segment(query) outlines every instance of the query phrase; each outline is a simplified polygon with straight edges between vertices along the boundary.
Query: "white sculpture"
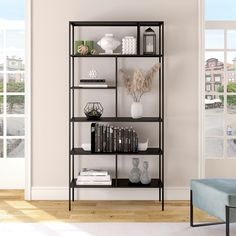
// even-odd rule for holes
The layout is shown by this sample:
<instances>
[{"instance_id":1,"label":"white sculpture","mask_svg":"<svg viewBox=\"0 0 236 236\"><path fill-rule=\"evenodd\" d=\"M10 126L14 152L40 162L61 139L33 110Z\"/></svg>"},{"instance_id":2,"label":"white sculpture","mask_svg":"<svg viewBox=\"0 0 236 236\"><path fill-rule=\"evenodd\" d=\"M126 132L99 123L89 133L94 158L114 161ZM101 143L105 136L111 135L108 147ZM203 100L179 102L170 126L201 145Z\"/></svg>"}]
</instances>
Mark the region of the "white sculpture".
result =
<instances>
[{"instance_id":1,"label":"white sculpture","mask_svg":"<svg viewBox=\"0 0 236 236\"><path fill-rule=\"evenodd\" d=\"M120 41L114 38L113 34L105 34L105 36L99 41L97 43L101 48L105 50L105 54L113 54L113 50L115 50L121 43Z\"/></svg>"},{"instance_id":2,"label":"white sculpture","mask_svg":"<svg viewBox=\"0 0 236 236\"><path fill-rule=\"evenodd\" d=\"M141 151L146 151L148 147L148 143L149 141L147 138L146 142L139 142L138 145L138 150Z\"/></svg>"}]
</instances>

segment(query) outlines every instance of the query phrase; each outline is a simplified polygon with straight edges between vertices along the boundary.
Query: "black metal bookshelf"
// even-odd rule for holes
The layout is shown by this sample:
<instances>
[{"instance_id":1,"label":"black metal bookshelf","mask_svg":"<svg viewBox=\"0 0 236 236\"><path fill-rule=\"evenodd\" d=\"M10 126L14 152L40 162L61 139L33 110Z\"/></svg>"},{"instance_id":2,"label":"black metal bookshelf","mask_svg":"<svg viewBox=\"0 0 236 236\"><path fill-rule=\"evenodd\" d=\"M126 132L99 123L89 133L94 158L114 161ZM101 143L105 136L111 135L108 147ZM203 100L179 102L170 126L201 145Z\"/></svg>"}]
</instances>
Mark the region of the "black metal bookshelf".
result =
<instances>
[{"instance_id":1,"label":"black metal bookshelf","mask_svg":"<svg viewBox=\"0 0 236 236\"><path fill-rule=\"evenodd\" d=\"M80 188L155 188L159 190L159 200L161 203L161 209L164 210L164 22L162 21L70 21L69 24L69 210L71 210L71 202L74 201L75 189ZM144 58L156 58L161 65L159 72L158 106L159 108L158 116L154 117L143 117L139 119L134 119L130 117L118 117L118 62L119 58L140 58L146 59ZM114 153L105 152L97 153L91 153L91 151L86 151L79 147L75 143L75 124L81 122L144 122L151 122L159 127L158 134L159 139L158 147L149 148L145 151L122 153L118 152ZM137 39L137 54L133 55L124 55L120 54L106 55L102 54L90 55L80 55L74 54L75 29L79 27L136 27ZM88 156L90 155L110 155L113 159L115 156L115 178L112 179L112 185L77 185L75 175L75 156ZM89 120L85 117L75 117L75 108L77 101L75 101L75 90L87 89L111 89L115 91L115 117L103 117L99 120ZM84 88L75 85L75 64L78 63L79 58L86 58L110 58L115 60L115 80L114 85L110 85L107 87ZM140 184L131 184L128 179L120 178L118 176L118 156L128 155L132 156L137 155L152 155L157 156L158 168L159 172L157 178L152 179L150 184L146 185ZM158 38L158 54L154 55L143 55L141 52L140 38L141 36L140 31L141 27L158 27Z\"/></svg>"}]
</instances>

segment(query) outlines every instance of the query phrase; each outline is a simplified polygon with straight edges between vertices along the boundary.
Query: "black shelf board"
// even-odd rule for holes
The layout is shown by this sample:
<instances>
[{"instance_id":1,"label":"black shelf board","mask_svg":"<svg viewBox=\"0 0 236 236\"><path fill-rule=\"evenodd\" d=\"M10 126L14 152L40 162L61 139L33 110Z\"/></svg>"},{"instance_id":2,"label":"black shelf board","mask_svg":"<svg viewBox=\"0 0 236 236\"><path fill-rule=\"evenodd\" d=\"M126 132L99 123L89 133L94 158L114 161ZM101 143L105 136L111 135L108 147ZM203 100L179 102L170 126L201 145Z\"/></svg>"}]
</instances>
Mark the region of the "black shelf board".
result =
<instances>
[{"instance_id":1,"label":"black shelf board","mask_svg":"<svg viewBox=\"0 0 236 236\"><path fill-rule=\"evenodd\" d=\"M76 58L77 57L89 58L98 57L108 57L119 58L134 57L132 58L139 57L146 57L148 58L153 57L157 58L155 57L163 57L163 55L161 54L155 54L145 55L141 54L129 55L123 54L125 55L121 54L104 54L88 55L81 55L73 54L69 56Z\"/></svg>"},{"instance_id":2,"label":"black shelf board","mask_svg":"<svg viewBox=\"0 0 236 236\"><path fill-rule=\"evenodd\" d=\"M70 154L73 155L161 155L163 153L161 149L159 148L149 148L145 151L131 152L101 152L93 153L90 151L86 151L81 148L75 148L71 150Z\"/></svg>"},{"instance_id":3,"label":"black shelf board","mask_svg":"<svg viewBox=\"0 0 236 236\"><path fill-rule=\"evenodd\" d=\"M135 184L131 183L128 179L126 179L120 178L122 179L117 179L117 182L116 179L112 179L112 185L77 185L76 183L76 179L75 179L72 181L71 182L70 187L79 188L161 188L163 185L161 180L159 179L152 179L150 184L145 185L140 183Z\"/></svg>"},{"instance_id":4,"label":"black shelf board","mask_svg":"<svg viewBox=\"0 0 236 236\"><path fill-rule=\"evenodd\" d=\"M141 183L134 184L132 183L127 179L117 179L117 184L116 186L116 182L114 178L112 182L114 182L114 187L119 188L161 188L163 186L161 180L159 179L151 179L151 183L146 185L145 185Z\"/></svg>"},{"instance_id":5,"label":"black shelf board","mask_svg":"<svg viewBox=\"0 0 236 236\"><path fill-rule=\"evenodd\" d=\"M101 87L85 87L73 86L75 87L71 87L71 89L116 89L116 86Z\"/></svg>"},{"instance_id":6,"label":"black shelf board","mask_svg":"<svg viewBox=\"0 0 236 236\"><path fill-rule=\"evenodd\" d=\"M73 26L87 26L85 27L92 26L90 27L105 26L114 27L119 26L117 27L122 26L132 27L139 26L159 26L164 24L164 21L70 21L70 24Z\"/></svg>"},{"instance_id":7,"label":"black shelf board","mask_svg":"<svg viewBox=\"0 0 236 236\"><path fill-rule=\"evenodd\" d=\"M69 121L74 122L162 122L163 120L162 118L158 117L144 117L136 119L134 119L131 117L102 117L98 120L95 120L87 119L87 117L74 117Z\"/></svg>"}]
</instances>

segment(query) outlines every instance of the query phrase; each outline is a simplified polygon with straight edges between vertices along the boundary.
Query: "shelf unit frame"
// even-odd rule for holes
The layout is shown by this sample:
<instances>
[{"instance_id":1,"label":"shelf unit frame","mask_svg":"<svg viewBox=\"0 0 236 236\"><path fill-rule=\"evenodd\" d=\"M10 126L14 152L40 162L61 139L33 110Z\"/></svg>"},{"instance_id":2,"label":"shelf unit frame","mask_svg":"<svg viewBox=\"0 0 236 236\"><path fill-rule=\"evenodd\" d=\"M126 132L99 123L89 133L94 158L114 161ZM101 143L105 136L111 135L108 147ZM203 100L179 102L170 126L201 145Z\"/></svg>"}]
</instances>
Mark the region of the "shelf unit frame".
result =
<instances>
[{"instance_id":1,"label":"shelf unit frame","mask_svg":"<svg viewBox=\"0 0 236 236\"><path fill-rule=\"evenodd\" d=\"M75 188L157 188L159 191L159 200L161 203L161 209L164 210L164 133L164 21L70 21L69 24L69 210L71 210L71 202L74 201L75 192ZM75 147L75 122L150 122L157 123L159 127L159 147L155 148L148 148L146 152L130 153L93 153L86 151L79 147ZM118 106L117 102L118 98L118 59L127 57L156 58L160 64L159 75L159 112L158 117L145 117L138 119L133 119L130 117L118 117ZM137 27L137 54L133 55L124 55L120 54L112 55L74 55L75 29L77 27L117 27ZM82 88L75 85L75 79L74 70L75 60L80 57L95 58L111 57L115 59L115 85L104 88ZM111 155L115 156L115 178L112 179L112 186L101 185L76 185L76 180L74 171L75 163L75 157L80 155ZM111 89L115 90L115 117L103 117L99 120L89 120L85 117L75 117L75 90L79 90L82 89ZM153 179L149 185L135 184L131 184L128 179L118 178L118 155L154 155L158 156L159 164L159 179ZM143 27L158 27L158 36L159 54L153 55L143 55L140 51L140 28Z\"/></svg>"}]
</instances>

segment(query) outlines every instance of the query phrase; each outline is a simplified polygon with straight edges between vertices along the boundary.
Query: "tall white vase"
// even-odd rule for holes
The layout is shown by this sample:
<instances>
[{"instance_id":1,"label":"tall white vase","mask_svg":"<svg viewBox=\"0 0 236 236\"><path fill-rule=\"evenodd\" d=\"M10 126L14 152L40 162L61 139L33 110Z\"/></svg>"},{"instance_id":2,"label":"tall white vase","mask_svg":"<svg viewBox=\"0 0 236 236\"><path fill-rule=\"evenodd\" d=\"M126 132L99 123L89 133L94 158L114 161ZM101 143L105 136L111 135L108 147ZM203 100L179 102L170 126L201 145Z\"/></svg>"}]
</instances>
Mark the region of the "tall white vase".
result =
<instances>
[{"instance_id":1,"label":"tall white vase","mask_svg":"<svg viewBox=\"0 0 236 236\"><path fill-rule=\"evenodd\" d=\"M131 106L131 117L135 119L140 118L142 117L143 113L143 105L139 102L133 102Z\"/></svg>"}]
</instances>

